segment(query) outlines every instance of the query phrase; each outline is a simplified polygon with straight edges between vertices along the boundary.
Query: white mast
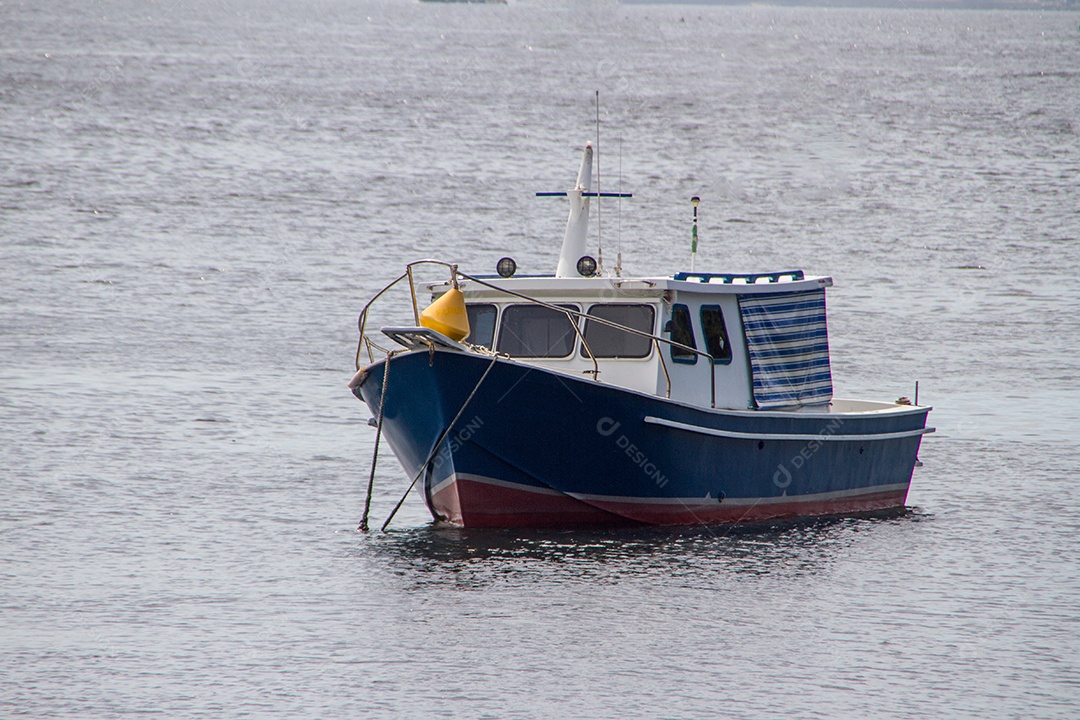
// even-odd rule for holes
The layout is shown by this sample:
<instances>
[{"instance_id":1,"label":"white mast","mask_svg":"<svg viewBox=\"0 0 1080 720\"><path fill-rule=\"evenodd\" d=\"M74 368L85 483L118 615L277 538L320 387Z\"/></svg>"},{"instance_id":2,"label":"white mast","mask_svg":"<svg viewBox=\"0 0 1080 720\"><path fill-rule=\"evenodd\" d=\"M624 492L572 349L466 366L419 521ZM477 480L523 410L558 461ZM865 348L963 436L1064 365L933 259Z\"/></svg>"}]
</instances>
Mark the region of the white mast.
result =
<instances>
[{"instance_id":1,"label":"white mast","mask_svg":"<svg viewBox=\"0 0 1080 720\"><path fill-rule=\"evenodd\" d=\"M590 203L590 199L582 194L589 192L592 172L593 149L591 141L585 147L576 185L573 190L567 191L566 196L570 202L570 212L555 277L561 278L581 277L576 269L578 260L586 254L586 245Z\"/></svg>"}]
</instances>

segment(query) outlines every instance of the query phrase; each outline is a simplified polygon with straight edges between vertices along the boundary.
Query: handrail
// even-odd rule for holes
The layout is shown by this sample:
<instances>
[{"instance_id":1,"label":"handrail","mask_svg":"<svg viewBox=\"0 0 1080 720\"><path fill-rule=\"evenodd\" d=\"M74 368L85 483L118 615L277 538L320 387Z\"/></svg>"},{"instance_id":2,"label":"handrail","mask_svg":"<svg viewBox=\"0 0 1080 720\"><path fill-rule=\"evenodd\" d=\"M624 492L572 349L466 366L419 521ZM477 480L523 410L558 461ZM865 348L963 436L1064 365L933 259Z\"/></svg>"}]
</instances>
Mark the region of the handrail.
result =
<instances>
[{"instance_id":1,"label":"handrail","mask_svg":"<svg viewBox=\"0 0 1080 720\"><path fill-rule=\"evenodd\" d=\"M674 275L673 279L677 281L696 281L702 283L708 283L715 279L719 279L721 284L734 284L739 280L746 284L757 284L760 279L765 278L770 283L779 283L782 277L790 277L792 282L800 281L805 279L805 273L801 270L759 273L704 273L680 272Z\"/></svg>"},{"instance_id":2,"label":"handrail","mask_svg":"<svg viewBox=\"0 0 1080 720\"><path fill-rule=\"evenodd\" d=\"M658 343L662 343L708 359L710 370L711 407L715 408L715 360L710 354L678 342L601 318L557 305L487 282L479 278L460 271L457 265L430 258L407 263L405 272L378 292L364 307L358 319L360 337L356 357L356 369L360 369L362 349L366 340L369 345L369 359L374 362L370 347L371 341L366 339L365 330L368 310L375 301L403 279L408 278L415 320L419 325L419 315L412 270L414 266L424 264L435 264L451 269L453 282L460 277L480 285L565 314L569 318L583 318L588 322L595 322L636 336L649 338L656 349L667 386L666 396L670 398L671 379ZM594 380L598 380L599 369L597 360L577 322L571 322L576 334L580 339L593 365L592 375Z\"/></svg>"},{"instance_id":3,"label":"handrail","mask_svg":"<svg viewBox=\"0 0 1080 720\"><path fill-rule=\"evenodd\" d=\"M457 264L448 263L437 259L428 258L411 262L406 265L406 274L408 275L410 284L410 295L412 302L415 323L418 327L420 324L420 316L416 299L415 286L412 270L414 266L422 264L434 264L446 267L451 271L451 280L456 286Z\"/></svg>"},{"instance_id":4,"label":"handrail","mask_svg":"<svg viewBox=\"0 0 1080 720\"><path fill-rule=\"evenodd\" d=\"M389 290L399 282L409 275L408 271L387 285L368 301L362 310L358 319L358 327L360 336L356 356L356 369L359 370L361 366L361 358L362 350L366 339L365 330L368 310L376 300ZM369 347L369 360L374 361Z\"/></svg>"},{"instance_id":5,"label":"handrail","mask_svg":"<svg viewBox=\"0 0 1080 720\"><path fill-rule=\"evenodd\" d=\"M587 350L589 356L593 364L593 368L592 373L594 381L598 380L599 369L596 357L591 349L577 323L572 321L570 313L573 312L567 308L562 308L566 313L571 325L573 326L577 335L580 339L582 343L582 347Z\"/></svg>"},{"instance_id":6,"label":"handrail","mask_svg":"<svg viewBox=\"0 0 1080 720\"><path fill-rule=\"evenodd\" d=\"M435 264L444 266L456 272L456 265L430 258L407 263L405 272L380 290L363 308L358 319L358 327L360 335L356 356L356 370L360 369L363 345L368 342L369 361L374 362L370 347L371 341L366 338L365 331L368 310L376 300L398 283L407 277L410 285L410 297L412 305L415 323L419 326L419 313L416 298L412 269L415 265L426 264Z\"/></svg>"},{"instance_id":7,"label":"handrail","mask_svg":"<svg viewBox=\"0 0 1080 720\"><path fill-rule=\"evenodd\" d=\"M518 292L496 286L459 271L460 276L484 286L534 303L538 305L566 312L579 318L584 318L591 322L595 322L636 335L656 340L701 356L710 357L708 354L689 346L677 342L626 326L592 315L554 305Z\"/></svg>"},{"instance_id":8,"label":"handrail","mask_svg":"<svg viewBox=\"0 0 1080 720\"><path fill-rule=\"evenodd\" d=\"M663 357L661 350L660 350L658 342L654 338L653 343L656 350L666 382L666 392L665 397L670 399L671 391L671 380L666 366L666 362Z\"/></svg>"},{"instance_id":9,"label":"handrail","mask_svg":"<svg viewBox=\"0 0 1080 720\"><path fill-rule=\"evenodd\" d=\"M415 323L418 327L420 323L418 306L416 300L415 285L412 265L407 265L406 272L409 281L410 295Z\"/></svg>"},{"instance_id":10,"label":"handrail","mask_svg":"<svg viewBox=\"0 0 1080 720\"><path fill-rule=\"evenodd\" d=\"M571 315L614 328L637 336L650 338L655 342L662 342L669 345L706 358L710 362L711 388L711 406L715 408L715 362L711 355L694 348L672 340L626 326L601 318L551 304L518 292L503 288L462 272L458 271L458 275L466 279L488 288L511 295L548 308L565 312Z\"/></svg>"}]
</instances>

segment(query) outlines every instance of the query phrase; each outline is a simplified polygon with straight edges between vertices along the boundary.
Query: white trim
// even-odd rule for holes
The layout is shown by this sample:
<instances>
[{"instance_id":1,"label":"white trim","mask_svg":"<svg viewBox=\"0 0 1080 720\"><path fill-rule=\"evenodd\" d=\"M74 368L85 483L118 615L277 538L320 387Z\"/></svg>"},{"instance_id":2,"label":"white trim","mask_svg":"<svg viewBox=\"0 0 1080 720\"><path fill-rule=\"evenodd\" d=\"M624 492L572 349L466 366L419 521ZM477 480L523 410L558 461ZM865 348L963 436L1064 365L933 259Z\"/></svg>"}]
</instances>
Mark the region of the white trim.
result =
<instances>
[{"instance_id":1,"label":"white trim","mask_svg":"<svg viewBox=\"0 0 1080 720\"><path fill-rule=\"evenodd\" d=\"M646 416L643 422L706 435L735 439L756 440L834 441L848 442L886 440L912 437L934 432L935 428L931 427L887 433L845 435L821 433L812 434L748 433L715 429L678 422L650 416ZM834 415L835 418L842 418L842 415Z\"/></svg>"},{"instance_id":2,"label":"white trim","mask_svg":"<svg viewBox=\"0 0 1080 720\"><path fill-rule=\"evenodd\" d=\"M566 495L566 493L547 487L538 487L491 478L468 474L460 475L456 472L430 489L430 494L434 495L453 484L459 479L467 480L515 490L526 491L544 495Z\"/></svg>"},{"instance_id":3,"label":"white trim","mask_svg":"<svg viewBox=\"0 0 1080 720\"><path fill-rule=\"evenodd\" d=\"M610 502L647 505L670 505L684 507L699 506L732 505L737 506L777 504L791 502L811 502L906 490L909 486L908 482L810 494L755 498L725 498L722 502L717 498L710 497L674 498L603 495L580 493L566 493L550 488L541 488L477 475L456 473L431 489L432 496L460 479L511 489L546 495L564 495L586 502Z\"/></svg>"},{"instance_id":4,"label":"white trim","mask_svg":"<svg viewBox=\"0 0 1080 720\"><path fill-rule=\"evenodd\" d=\"M718 504L739 506L776 504L788 502L812 502L871 494L900 491L908 488L909 483L895 483L895 484L811 494L755 498L726 498L722 501L716 498L656 498L625 496L613 496L573 493L565 493L582 501L607 502L618 502L632 504L657 504L687 506L695 505L702 506L714 506Z\"/></svg>"}]
</instances>

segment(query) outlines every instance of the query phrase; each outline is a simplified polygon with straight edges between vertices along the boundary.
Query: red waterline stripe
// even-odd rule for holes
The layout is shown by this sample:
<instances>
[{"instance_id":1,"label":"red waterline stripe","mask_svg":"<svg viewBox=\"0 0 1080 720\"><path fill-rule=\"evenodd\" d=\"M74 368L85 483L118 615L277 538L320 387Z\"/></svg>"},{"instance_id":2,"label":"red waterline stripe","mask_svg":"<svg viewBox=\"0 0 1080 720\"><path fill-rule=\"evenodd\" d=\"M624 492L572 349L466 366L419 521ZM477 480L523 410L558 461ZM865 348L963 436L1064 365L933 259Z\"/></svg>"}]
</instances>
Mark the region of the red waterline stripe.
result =
<instances>
[{"instance_id":1,"label":"red waterline stripe","mask_svg":"<svg viewBox=\"0 0 1080 720\"><path fill-rule=\"evenodd\" d=\"M651 503L643 499L628 501L591 496L584 500L550 491L498 480L458 477L455 481L441 484L431 499L434 513L438 518L465 527L524 527L645 524L724 524L752 522L775 519L847 514L877 511L902 507L906 501L907 487L838 496L827 494L819 499L793 499L786 501L770 498L768 502L757 503L741 500L730 504L695 501L680 504L671 502Z\"/></svg>"}]
</instances>

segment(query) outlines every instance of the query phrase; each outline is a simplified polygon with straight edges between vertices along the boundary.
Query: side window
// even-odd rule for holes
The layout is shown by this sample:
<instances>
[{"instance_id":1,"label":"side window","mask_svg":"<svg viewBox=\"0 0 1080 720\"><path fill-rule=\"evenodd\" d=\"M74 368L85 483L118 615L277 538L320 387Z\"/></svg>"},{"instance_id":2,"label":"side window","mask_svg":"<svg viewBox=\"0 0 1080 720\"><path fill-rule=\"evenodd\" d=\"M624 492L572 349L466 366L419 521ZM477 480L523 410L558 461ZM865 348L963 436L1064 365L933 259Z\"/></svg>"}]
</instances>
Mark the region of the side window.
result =
<instances>
[{"instance_id":1,"label":"side window","mask_svg":"<svg viewBox=\"0 0 1080 720\"><path fill-rule=\"evenodd\" d=\"M670 339L674 342L696 349L691 317L688 307L683 304L675 304L672 309L672 318L669 322L667 328L670 332ZM672 361L693 364L697 362L697 355L693 353L673 345L669 345Z\"/></svg>"},{"instance_id":2,"label":"side window","mask_svg":"<svg viewBox=\"0 0 1080 720\"><path fill-rule=\"evenodd\" d=\"M701 318L702 328L708 352L716 362L726 363L731 361L731 349L721 307L717 305L706 305L701 308Z\"/></svg>"},{"instance_id":3,"label":"side window","mask_svg":"<svg viewBox=\"0 0 1080 720\"><path fill-rule=\"evenodd\" d=\"M650 354L652 345L650 338L632 334L603 324L586 320L585 324L584 337L587 344L597 358L645 358ZM622 325L651 335L653 331L655 312L653 306L641 304L598 304L591 307L588 311L589 315ZM581 349L581 357L589 357L584 345Z\"/></svg>"},{"instance_id":4,"label":"side window","mask_svg":"<svg viewBox=\"0 0 1080 720\"><path fill-rule=\"evenodd\" d=\"M526 304L507 306L503 312L497 346L498 351L514 357L531 358L560 358L569 356L573 350L576 337L576 332L571 321L565 313L542 306ZM567 309L578 310L574 305L564 305Z\"/></svg>"},{"instance_id":5,"label":"side window","mask_svg":"<svg viewBox=\"0 0 1080 720\"><path fill-rule=\"evenodd\" d=\"M493 349L496 316L497 314L495 305L489 304L467 304L466 309L470 333L466 340L473 345L482 346L488 349Z\"/></svg>"}]
</instances>

